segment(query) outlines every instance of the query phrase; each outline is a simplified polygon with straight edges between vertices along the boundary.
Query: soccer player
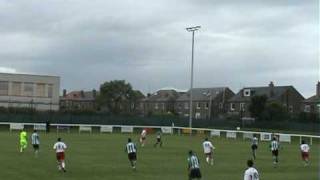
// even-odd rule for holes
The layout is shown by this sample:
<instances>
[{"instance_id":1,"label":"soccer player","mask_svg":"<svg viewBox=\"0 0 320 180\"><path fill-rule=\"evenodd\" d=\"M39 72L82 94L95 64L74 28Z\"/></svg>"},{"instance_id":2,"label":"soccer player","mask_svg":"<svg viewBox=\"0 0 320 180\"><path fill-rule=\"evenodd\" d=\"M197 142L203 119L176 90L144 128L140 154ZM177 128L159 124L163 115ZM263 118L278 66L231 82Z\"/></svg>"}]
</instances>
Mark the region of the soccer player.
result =
<instances>
[{"instance_id":1,"label":"soccer player","mask_svg":"<svg viewBox=\"0 0 320 180\"><path fill-rule=\"evenodd\" d=\"M128 144L127 142L125 150L128 154L128 158L130 162L131 166L134 170L136 169L137 155L136 156L137 150L136 145L132 142L131 138L128 138Z\"/></svg>"},{"instance_id":2,"label":"soccer player","mask_svg":"<svg viewBox=\"0 0 320 180\"><path fill-rule=\"evenodd\" d=\"M141 133L140 140L141 146L144 147L146 141L146 137L147 133L146 129L143 129Z\"/></svg>"},{"instance_id":3,"label":"soccer player","mask_svg":"<svg viewBox=\"0 0 320 180\"><path fill-rule=\"evenodd\" d=\"M273 160L273 164L276 166L278 162L278 158L280 145L279 142L278 142L276 137L273 137L273 140L271 142L270 147L272 154Z\"/></svg>"},{"instance_id":4,"label":"soccer player","mask_svg":"<svg viewBox=\"0 0 320 180\"><path fill-rule=\"evenodd\" d=\"M247 163L248 169L245 171L244 176L244 180L259 180L259 174L257 170L253 167L253 163L254 164L252 160L248 160Z\"/></svg>"},{"instance_id":5,"label":"soccer player","mask_svg":"<svg viewBox=\"0 0 320 180\"><path fill-rule=\"evenodd\" d=\"M157 147L158 143L160 147L162 147L162 143L161 134L159 131L156 137L156 144L155 142L154 147Z\"/></svg>"},{"instance_id":6,"label":"soccer player","mask_svg":"<svg viewBox=\"0 0 320 180\"><path fill-rule=\"evenodd\" d=\"M202 176L201 177L200 167L200 163L197 157L193 152L192 150L189 151L188 164L188 170L189 180L196 179L200 180Z\"/></svg>"},{"instance_id":7,"label":"soccer player","mask_svg":"<svg viewBox=\"0 0 320 180\"><path fill-rule=\"evenodd\" d=\"M25 129L22 129L20 133L20 152L22 153L27 147L27 131L26 133Z\"/></svg>"},{"instance_id":8,"label":"soccer player","mask_svg":"<svg viewBox=\"0 0 320 180\"><path fill-rule=\"evenodd\" d=\"M209 162L212 166L213 164L213 151L215 148L212 144L208 139L209 138L205 138L205 141L203 143L203 147L204 153L206 157L206 161L209 165Z\"/></svg>"},{"instance_id":9,"label":"soccer player","mask_svg":"<svg viewBox=\"0 0 320 180\"><path fill-rule=\"evenodd\" d=\"M39 148L40 144L40 140L39 136L36 129L35 131L34 129L34 131L31 136L32 143L34 151L36 158L38 155L39 150L40 146Z\"/></svg>"},{"instance_id":10,"label":"soccer player","mask_svg":"<svg viewBox=\"0 0 320 180\"><path fill-rule=\"evenodd\" d=\"M251 147L252 151L253 158L255 161L256 157L256 151L258 148L258 139L255 134L252 139Z\"/></svg>"},{"instance_id":11,"label":"soccer player","mask_svg":"<svg viewBox=\"0 0 320 180\"><path fill-rule=\"evenodd\" d=\"M58 165L58 169L64 171L62 172L66 172L65 165L65 151L67 148L66 144L64 142L63 143L61 138L58 138L56 143L54 144L53 148L56 152L56 156Z\"/></svg>"},{"instance_id":12,"label":"soccer player","mask_svg":"<svg viewBox=\"0 0 320 180\"><path fill-rule=\"evenodd\" d=\"M303 162L304 160L305 166L308 166L309 164L309 154L310 148L308 144L304 142L306 141L302 140L300 147L301 151L301 155Z\"/></svg>"}]
</instances>

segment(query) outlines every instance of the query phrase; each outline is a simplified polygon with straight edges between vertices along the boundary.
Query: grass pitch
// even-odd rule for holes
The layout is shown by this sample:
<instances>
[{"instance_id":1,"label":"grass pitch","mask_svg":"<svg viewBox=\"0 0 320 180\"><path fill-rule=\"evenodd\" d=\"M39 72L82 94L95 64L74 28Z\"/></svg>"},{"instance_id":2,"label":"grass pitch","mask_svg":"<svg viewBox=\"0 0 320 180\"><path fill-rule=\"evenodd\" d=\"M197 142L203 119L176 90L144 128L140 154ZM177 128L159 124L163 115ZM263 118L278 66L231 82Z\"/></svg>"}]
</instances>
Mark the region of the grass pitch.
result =
<instances>
[{"instance_id":1,"label":"grass pitch","mask_svg":"<svg viewBox=\"0 0 320 180\"><path fill-rule=\"evenodd\" d=\"M249 141L220 138L211 139L216 148L215 153L215 162L214 166L207 165L202 150L202 143L204 136L189 136L167 135L163 136L164 143L162 148L154 148L155 136L150 134L147 138L147 143L146 147L142 148L138 146L138 154L137 171L133 171L130 166L124 149L128 137L132 137L135 142L138 142L138 134L89 134L65 133L59 134L68 146L66 154L66 163L67 173L58 172L55 158L55 154L52 147L58 135L55 133L46 134L40 133L41 144L39 157L35 158L30 144L24 153L18 153L18 132L0 132L1 146L0 160L1 159L0 179L7 180L62 180L66 179L71 180L99 180L103 179L122 180L132 179L133 180L161 180L165 179L180 180L187 179L187 152L191 149L195 151L200 159L202 176L204 180L214 179L219 180L232 180L243 179L243 174L246 167L246 160L251 157ZM256 163L256 167L260 174L261 179L268 180L314 180L319 179L319 144L318 142L311 146L311 165L308 167L304 167L300 157L299 147L298 142L292 142L292 144L282 143L283 148L280 152L280 162L278 167L274 168L272 164L271 154L268 147L269 143L260 142ZM31 131L27 134L30 138Z\"/></svg>"}]
</instances>

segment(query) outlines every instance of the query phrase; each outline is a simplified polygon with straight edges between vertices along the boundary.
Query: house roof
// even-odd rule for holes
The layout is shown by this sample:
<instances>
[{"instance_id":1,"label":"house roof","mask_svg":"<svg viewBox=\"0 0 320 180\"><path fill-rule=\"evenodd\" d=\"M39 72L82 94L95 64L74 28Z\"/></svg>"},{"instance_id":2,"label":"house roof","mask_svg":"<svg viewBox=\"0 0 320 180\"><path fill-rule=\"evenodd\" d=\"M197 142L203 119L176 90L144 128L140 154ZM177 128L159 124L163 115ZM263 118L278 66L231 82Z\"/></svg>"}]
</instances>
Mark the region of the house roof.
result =
<instances>
[{"instance_id":1,"label":"house roof","mask_svg":"<svg viewBox=\"0 0 320 180\"><path fill-rule=\"evenodd\" d=\"M267 86L263 86L265 87L246 87L242 89L234 96L228 101L233 102L237 102L250 101L252 96L257 96L266 95L268 98L268 100L276 100L280 99L283 94L287 91L290 90L294 91L299 94L299 96L303 99L304 99L302 95L292 86L272 86L274 87ZM249 89L251 94L250 96L243 96L243 91ZM271 96L271 89L272 87L272 92L273 92Z\"/></svg>"},{"instance_id":2,"label":"house roof","mask_svg":"<svg viewBox=\"0 0 320 180\"><path fill-rule=\"evenodd\" d=\"M226 87L215 87L213 88L193 88L192 91L192 96L193 101L206 101L210 100L210 96L211 94L212 96L211 98L214 99L221 93L223 93L224 90L228 88ZM190 100L190 89L188 92L181 94L177 100L178 101L186 101Z\"/></svg>"},{"instance_id":3,"label":"house roof","mask_svg":"<svg viewBox=\"0 0 320 180\"><path fill-rule=\"evenodd\" d=\"M160 90L148 97L146 97L144 101L158 101L160 102L173 100L177 98L179 93L180 92L178 92L174 90Z\"/></svg>"},{"instance_id":4,"label":"house roof","mask_svg":"<svg viewBox=\"0 0 320 180\"><path fill-rule=\"evenodd\" d=\"M313 103L320 103L320 96L315 95L305 100L304 102Z\"/></svg>"},{"instance_id":5,"label":"house roof","mask_svg":"<svg viewBox=\"0 0 320 180\"><path fill-rule=\"evenodd\" d=\"M77 91L73 91L69 93L68 92L64 98L62 95L61 99L64 100L76 100L87 101L91 101L95 100L94 94L93 91ZM82 93L82 92L83 92L83 96ZM97 94L98 96L98 91Z\"/></svg>"}]
</instances>

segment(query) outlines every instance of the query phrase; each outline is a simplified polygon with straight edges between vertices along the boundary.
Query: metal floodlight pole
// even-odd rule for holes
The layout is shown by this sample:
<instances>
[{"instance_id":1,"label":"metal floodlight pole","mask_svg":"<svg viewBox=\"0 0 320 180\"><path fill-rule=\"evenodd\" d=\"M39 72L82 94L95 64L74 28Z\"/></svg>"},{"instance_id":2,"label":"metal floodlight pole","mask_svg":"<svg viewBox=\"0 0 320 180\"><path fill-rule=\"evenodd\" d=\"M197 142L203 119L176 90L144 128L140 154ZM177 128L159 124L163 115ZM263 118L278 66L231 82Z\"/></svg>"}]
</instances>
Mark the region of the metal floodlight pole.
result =
<instances>
[{"instance_id":1,"label":"metal floodlight pole","mask_svg":"<svg viewBox=\"0 0 320 180\"><path fill-rule=\"evenodd\" d=\"M191 72L190 89L190 98L189 115L189 127L192 128L192 124L193 110L193 105L192 107L193 99L193 91L192 93L193 85L193 73L194 57L194 37L195 31L199 30L202 27L200 26L196 26L192 27L189 27L185 29L189 32L192 32L192 48L191 65Z\"/></svg>"}]
</instances>

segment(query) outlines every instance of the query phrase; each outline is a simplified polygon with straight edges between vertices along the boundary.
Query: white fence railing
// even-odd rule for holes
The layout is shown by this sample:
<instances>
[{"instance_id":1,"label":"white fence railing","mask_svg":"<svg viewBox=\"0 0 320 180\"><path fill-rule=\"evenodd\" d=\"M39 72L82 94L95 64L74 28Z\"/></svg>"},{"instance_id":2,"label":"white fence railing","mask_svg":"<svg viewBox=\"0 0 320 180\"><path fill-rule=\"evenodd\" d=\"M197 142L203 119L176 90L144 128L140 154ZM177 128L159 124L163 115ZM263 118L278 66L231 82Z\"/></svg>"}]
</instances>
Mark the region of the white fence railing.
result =
<instances>
[{"instance_id":1,"label":"white fence railing","mask_svg":"<svg viewBox=\"0 0 320 180\"><path fill-rule=\"evenodd\" d=\"M207 134L211 136L218 136L218 137L222 136L222 132L226 138L233 138L241 137L244 139L250 139L255 135L260 136L261 141L270 141L273 136L277 136L280 142L287 142L291 143L292 137L298 137L301 143L301 139L310 139L310 143L312 146L313 139L320 139L320 136L315 135L295 134L280 133L276 133L253 131L231 130L214 129L202 128L193 128L170 126L142 126L134 125L136 126L124 125L105 125L91 124L93 125L87 124L51 124L49 125L56 128L58 133L64 129L66 129L69 133L71 128L78 128L79 133L83 131L87 131L92 132L94 128L99 129L100 133L107 132L113 132L115 128L119 129L123 133L133 133L135 129L141 129L145 128L156 129L160 131L165 134L171 134L176 133L181 134L188 134L192 133ZM27 126L32 127L38 130L46 130L46 127L44 123L20 123L0 122L0 125L5 125L9 126L10 131L15 130L20 130Z\"/></svg>"}]
</instances>

